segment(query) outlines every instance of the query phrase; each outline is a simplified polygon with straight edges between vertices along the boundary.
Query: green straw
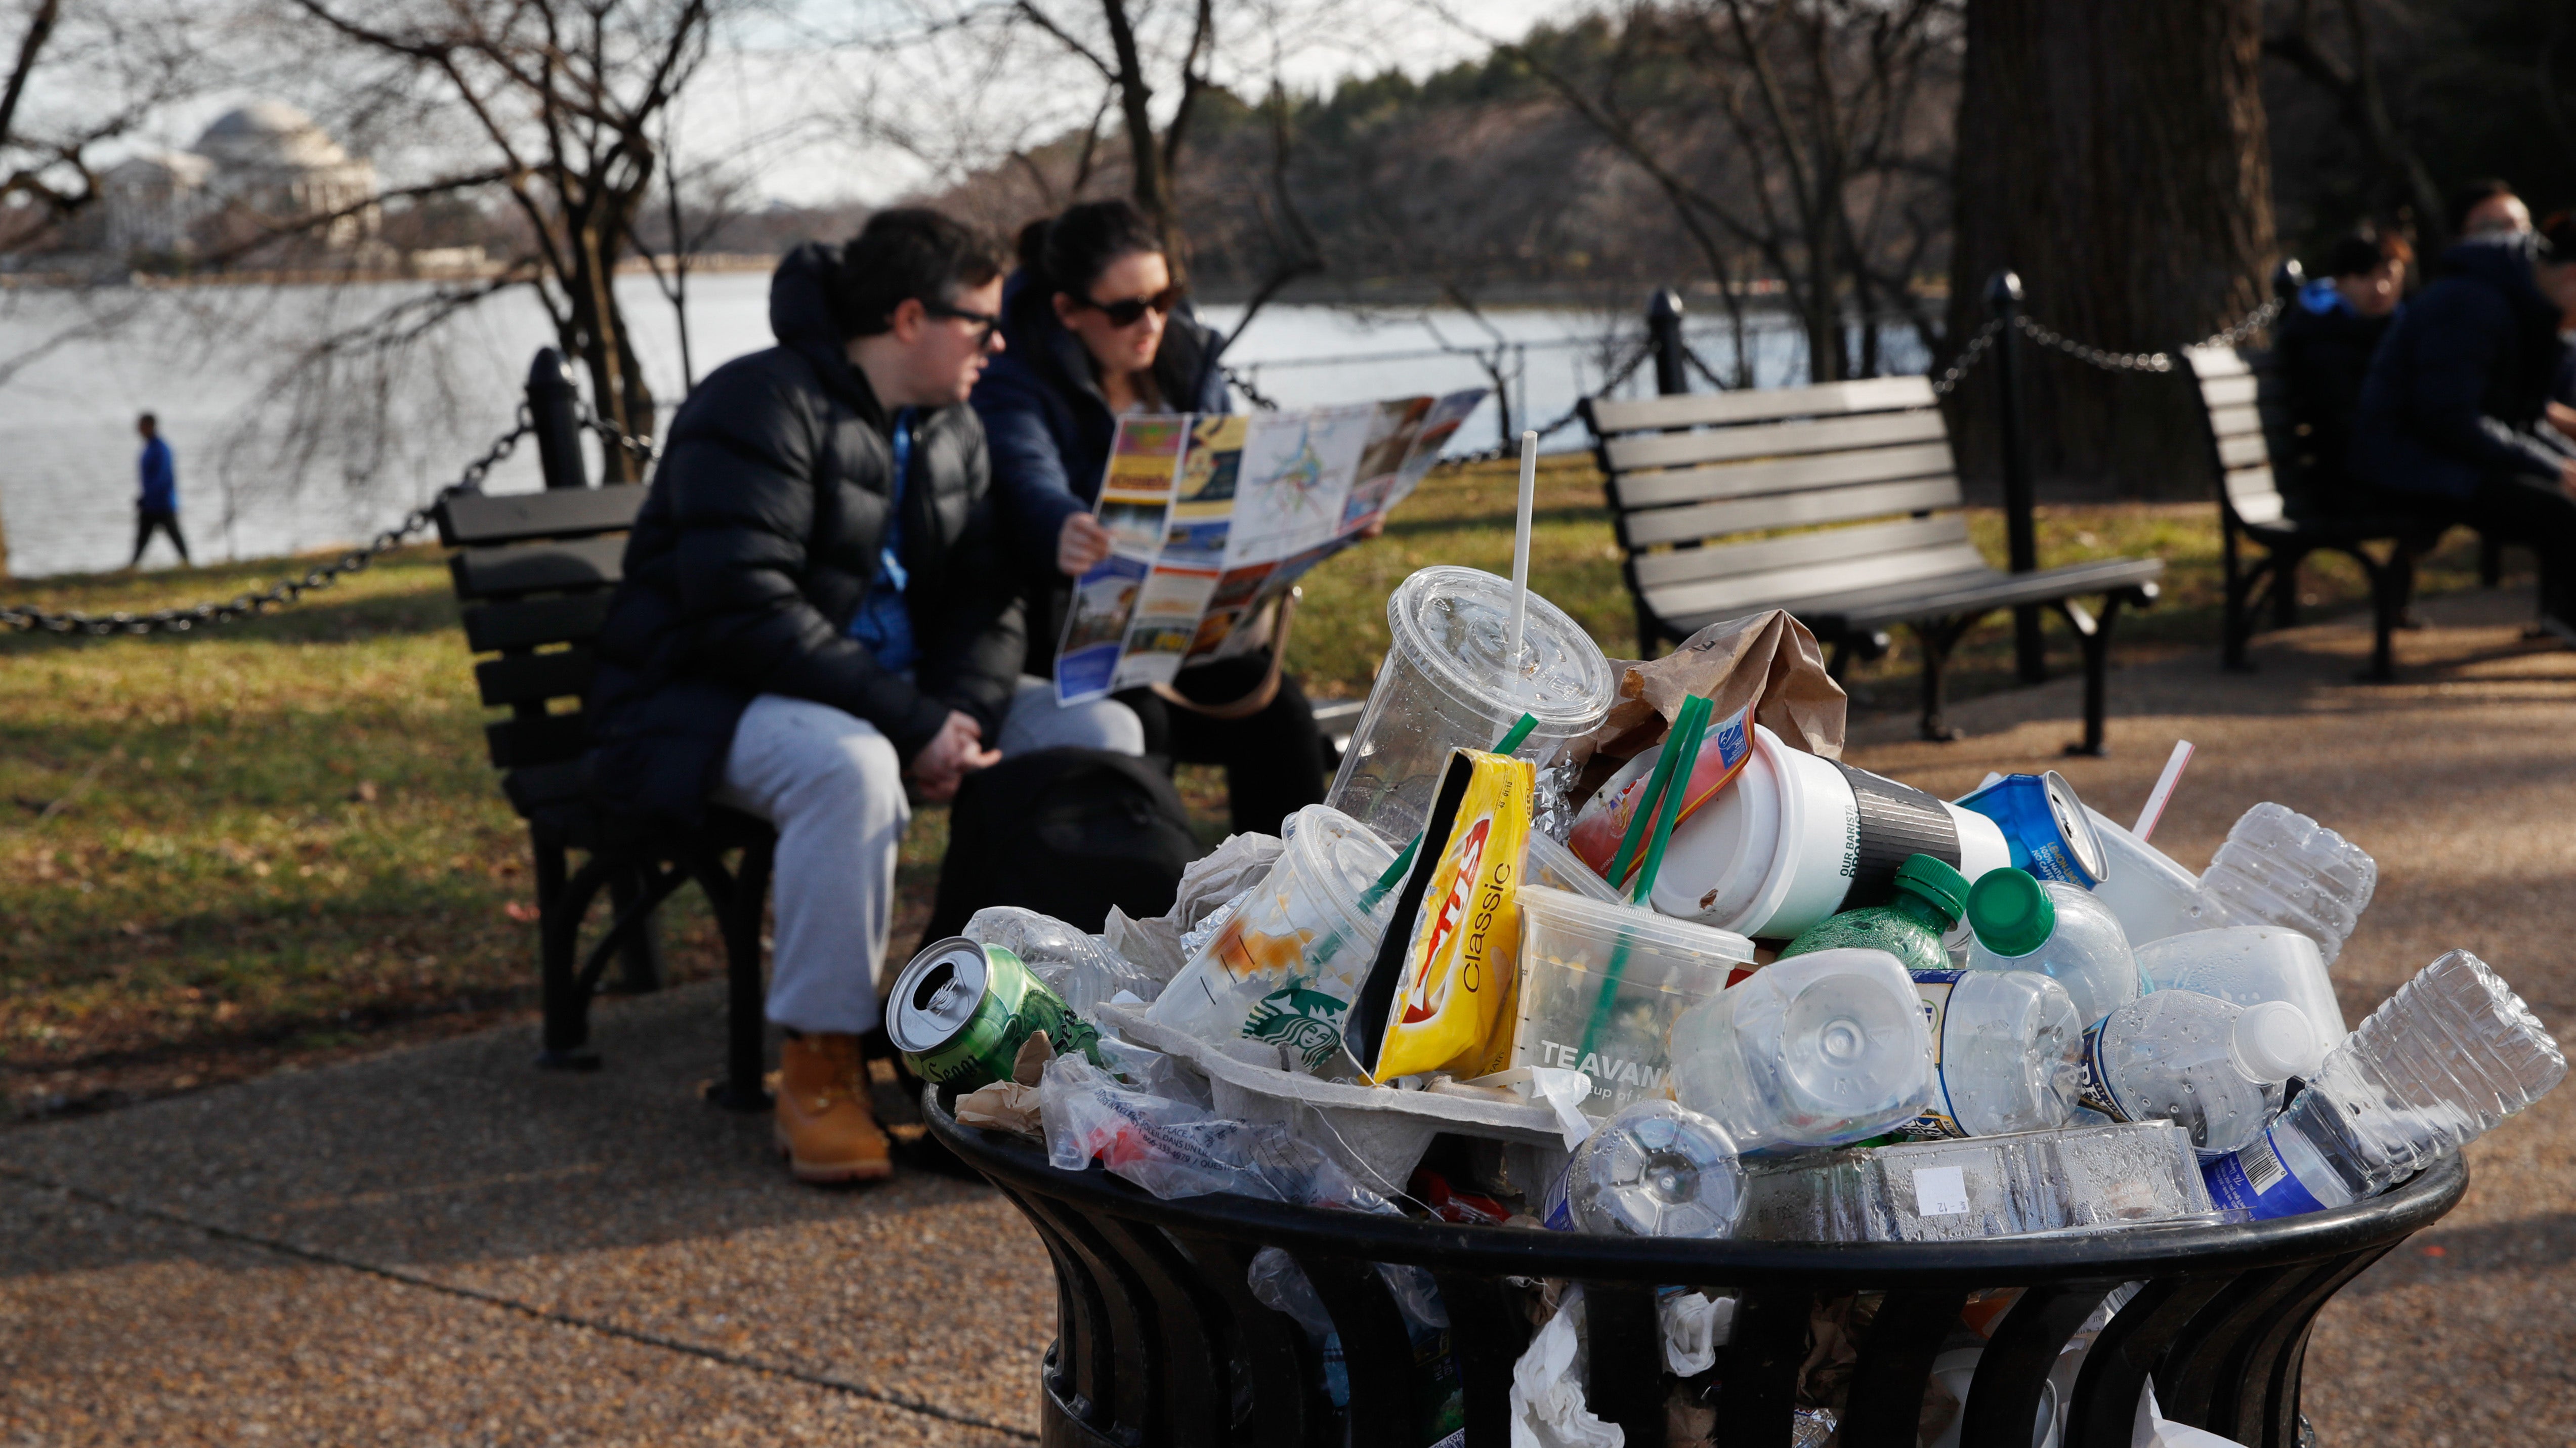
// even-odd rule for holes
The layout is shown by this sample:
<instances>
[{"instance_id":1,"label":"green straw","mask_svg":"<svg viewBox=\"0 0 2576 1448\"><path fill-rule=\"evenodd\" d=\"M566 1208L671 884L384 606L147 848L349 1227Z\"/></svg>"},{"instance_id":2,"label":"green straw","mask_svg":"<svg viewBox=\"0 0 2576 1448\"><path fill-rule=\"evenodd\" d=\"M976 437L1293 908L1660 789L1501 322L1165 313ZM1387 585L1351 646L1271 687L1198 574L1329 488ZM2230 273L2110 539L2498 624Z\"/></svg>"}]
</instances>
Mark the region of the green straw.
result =
<instances>
[{"instance_id":1,"label":"green straw","mask_svg":"<svg viewBox=\"0 0 2576 1448\"><path fill-rule=\"evenodd\" d=\"M1629 844L1622 844L1622 864L1639 826L1651 813L1655 820L1650 844L1631 902L1643 907L1656 878L1700 748L1712 702L1696 695L1685 699L1654 775L1647 800L1641 801L1631 827ZM1592 1056L1602 1024L1609 1017L1634 941L1623 931L1604 972L1603 982L1589 1017L1578 1060Z\"/></svg>"},{"instance_id":2,"label":"green straw","mask_svg":"<svg viewBox=\"0 0 2576 1448\"><path fill-rule=\"evenodd\" d=\"M1684 723L1692 712L1693 697L1687 698L1650 775L1647 790L1639 802L1606 877L1615 888L1626 880L1630 866L1651 822L1657 803L1666 791L1677 757L1674 745L1683 733Z\"/></svg>"}]
</instances>

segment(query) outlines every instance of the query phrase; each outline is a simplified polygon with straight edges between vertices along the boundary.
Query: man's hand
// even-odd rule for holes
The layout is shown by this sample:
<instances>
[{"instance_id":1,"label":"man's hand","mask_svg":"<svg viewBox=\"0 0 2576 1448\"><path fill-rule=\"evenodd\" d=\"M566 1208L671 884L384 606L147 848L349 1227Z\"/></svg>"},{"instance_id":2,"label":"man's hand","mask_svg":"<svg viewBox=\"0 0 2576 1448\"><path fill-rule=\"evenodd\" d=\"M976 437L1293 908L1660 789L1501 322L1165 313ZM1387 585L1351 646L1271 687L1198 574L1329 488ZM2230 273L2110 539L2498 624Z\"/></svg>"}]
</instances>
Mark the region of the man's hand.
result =
<instances>
[{"instance_id":1,"label":"man's hand","mask_svg":"<svg viewBox=\"0 0 2576 1448\"><path fill-rule=\"evenodd\" d=\"M924 800L943 801L954 797L966 773L992 766L1002 758L998 751L981 748L981 727L971 716L952 710L938 733L914 757L908 769Z\"/></svg>"},{"instance_id":2,"label":"man's hand","mask_svg":"<svg viewBox=\"0 0 2576 1448\"><path fill-rule=\"evenodd\" d=\"M2567 459L2560 462L2560 470L2561 490L2573 499L2576 499L2576 459Z\"/></svg>"},{"instance_id":3,"label":"man's hand","mask_svg":"<svg viewBox=\"0 0 2576 1448\"><path fill-rule=\"evenodd\" d=\"M1059 569L1068 576L1077 578L1108 557L1111 551L1111 535L1093 514L1085 512L1068 516L1060 530L1057 561Z\"/></svg>"},{"instance_id":4,"label":"man's hand","mask_svg":"<svg viewBox=\"0 0 2576 1448\"><path fill-rule=\"evenodd\" d=\"M2576 440L2576 408L2555 400L2545 403L2544 420L2563 436Z\"/></svg>"}]
</instances>

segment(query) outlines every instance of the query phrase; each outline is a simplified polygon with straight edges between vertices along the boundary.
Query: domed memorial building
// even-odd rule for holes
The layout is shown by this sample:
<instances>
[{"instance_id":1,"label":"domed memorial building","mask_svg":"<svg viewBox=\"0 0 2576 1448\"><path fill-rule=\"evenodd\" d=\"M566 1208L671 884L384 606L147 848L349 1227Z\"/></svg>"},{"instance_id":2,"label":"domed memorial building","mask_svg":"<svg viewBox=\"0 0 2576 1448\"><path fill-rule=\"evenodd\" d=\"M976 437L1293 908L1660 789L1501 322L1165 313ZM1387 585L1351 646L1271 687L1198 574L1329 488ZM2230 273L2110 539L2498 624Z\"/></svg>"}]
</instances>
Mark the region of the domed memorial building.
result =
<instances>
[{"instance_id":1,"label":"domed memorial building","mask_svg":"<svg viewBox=\"0 0 2576 1448\"><path fill-rule=\"evenodd\" d=\"M353 157L303 111L281 102L262 100L229 111L206 128L190 152L142 152L111 168L103 178L108 250L126 257L181 257L241 247L273 233L294 250L342 250L372 238L379 223L377 174L371 161Z\"/></svg>"}]
</instances>

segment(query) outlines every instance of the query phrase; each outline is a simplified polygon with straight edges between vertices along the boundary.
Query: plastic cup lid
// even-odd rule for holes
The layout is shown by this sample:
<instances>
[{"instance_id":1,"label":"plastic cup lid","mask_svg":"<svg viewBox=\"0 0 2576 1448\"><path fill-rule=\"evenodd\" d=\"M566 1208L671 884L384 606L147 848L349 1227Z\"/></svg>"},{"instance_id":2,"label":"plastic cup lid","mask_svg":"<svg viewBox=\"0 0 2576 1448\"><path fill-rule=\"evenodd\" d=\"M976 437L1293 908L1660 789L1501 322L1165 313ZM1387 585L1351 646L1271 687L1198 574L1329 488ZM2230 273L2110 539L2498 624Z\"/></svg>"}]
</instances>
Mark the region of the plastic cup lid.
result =
<instances>
[{"instance_id":1,"label":"plastic cup lid","mask_svg":"<svg viewBox=\"0 0 2576 1448\"><path fill-rule=\"evenodd\" d=\"M1955 922L1965 910L1970 888L1968 881L1957 869L1934 856L1918 853L1908 857L1896 871L1895 881L1898 887L1910 889L1940 908Z\"/></svg>"},{"instance_id":2,"label":"plastic cup lid","mask_svg":"<svg viewBox=\"0 0 2576 1448\"><path fill-rule=\"evenodd\" d=\"M1560 737L1590 729L1605 715L1614 699L1616 681L1607 659L1585 631L1551 602L1533 592L1528 597L1522 657L1515 666L1506 660L1513 589L1509 581L1468 567L1436 566L1415 571L1388 599L1388 621L1396 647L1441 688L1501 719L1527 712L1536 717L1541 733Z\"/></svg>"},{"instance_id":3,"label":"plastic cup lid","mask_svg":"<svg viewBox=\"0 0 2576 1448\"><path fill-rule=\"evenodd\" d=\"M1355 926L1364 923L1357 906L1360 898L1396 856L1373 832L1339 811L1321 804L1303 807L1294 818L1295 826L1283 855L1283 863L1294 872L1310 900L1333 911ZM1374 913L1390 912L1397 893L1393 889L1379 902Z\"/></svg>"},{"instance_id":4,"label":"plastic cup lid","mask_svg":"<svg viewBox=\"0 0 2576 1448\"><path fill-rule=\"evenodd\" d=\"M2243 1066L2258 1079L2269 1082L2285 1081L2300 1072L2316 1055L2316 1041L2313 1029L2302 1010L2286 1001L2265 1001L2246 1008L2236 1021L2233 1036L2235 1052Z\"/></svg>"},{"instance_id":5,"label":"plastic cup lid","mask_svg":"<svg viewBox=\"0 0 2576 1448\"><path fill-rule=\"evenodd\" d=\"M2033 875L2017 868L2007 867L1987 871L1966 891L1967 915L1978 940L1998 955L2013 957L2024 956L2039 948L2053 932L2057 918L2054 905Z\"/></svg>"}]
</instances>

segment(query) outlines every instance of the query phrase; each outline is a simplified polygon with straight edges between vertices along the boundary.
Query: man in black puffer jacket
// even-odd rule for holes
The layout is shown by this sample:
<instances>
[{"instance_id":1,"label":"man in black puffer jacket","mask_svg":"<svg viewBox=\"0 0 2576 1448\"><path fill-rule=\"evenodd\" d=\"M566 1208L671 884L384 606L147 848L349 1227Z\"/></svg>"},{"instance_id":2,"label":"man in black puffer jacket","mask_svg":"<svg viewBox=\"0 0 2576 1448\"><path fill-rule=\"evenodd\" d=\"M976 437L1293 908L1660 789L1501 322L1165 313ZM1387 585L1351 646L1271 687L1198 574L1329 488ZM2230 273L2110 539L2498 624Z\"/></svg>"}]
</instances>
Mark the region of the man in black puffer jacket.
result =
<instances>
[{"instance_id":1,"label":"man in black puffer jacket","mask_svg":"<svg viewBox=\"0 0 2576 1448\"><path fill-rule=\"evenodd\" d=\"M2442 253L2440 278L2406 304L2375 351L2360 400L2347 461L2351 475L2442 522L2464 522L2532 546L2541 566L2540 622L2551 634L2576 642L2576 465L2549 395L2565 350L2558 331L2576 303L2576 249L2562 253L2547 239L2526 232L2462 241Z\"/></svg>"},{"instance_id":2,"label":"man in black puffer jacket","mask_svg":"<svg viewBox=\"0 0 2576 1448\"><path fill-rule=\"evenodd\" d=\"M873 1120L857 1038L878 1024L875 981L891 923L896 855L910 816L906 790L945 800L968 772L1020 751L1071 745L1141 753L1143 732L1131 710L1108 701L1061 710L1048 683L1019 674L1025 644L1013 574L1003 566L981 425L965 400L998 338L1000 259L989 243L929 210L880 212L845 249L809 244L788 255L774 275L769 311L778 346L730 361L704 379L678 411L626 553L623 578L598 641L599 673L590 698L600 792L626 808L694 820L711 799L778 825L775 950L766 1014L788 1029L777 1102L777 1135L800 1179L829 1182L886 1175L888 1142Z\"/></svg>"}]
</instances>

